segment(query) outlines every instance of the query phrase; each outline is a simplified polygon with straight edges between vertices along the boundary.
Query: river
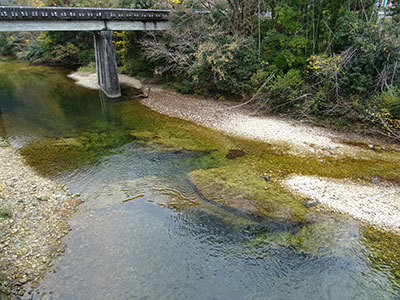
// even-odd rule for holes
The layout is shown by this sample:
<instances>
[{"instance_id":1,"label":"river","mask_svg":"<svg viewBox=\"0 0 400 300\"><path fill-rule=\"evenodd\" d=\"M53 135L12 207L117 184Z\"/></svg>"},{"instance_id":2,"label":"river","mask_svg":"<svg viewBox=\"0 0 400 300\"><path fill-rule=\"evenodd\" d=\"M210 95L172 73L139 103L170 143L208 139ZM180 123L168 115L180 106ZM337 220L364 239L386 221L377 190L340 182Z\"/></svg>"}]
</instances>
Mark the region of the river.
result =
<instances>
[{"instance_id":1,"label":"river","mask_svg":"<svg viewBox=\"0 0 400 300\"><path fill-rule=\"evenodd\" d=\"M249 196L238 195L232 205L229 199L212 199L205 197L191 179L193 174L207 170L236 170L244 167L239 173L245 175L251 167L250 162L261 159L247 150L247 161L229 160L225 156L228 151L242 145L243 141L184 121L160 115L141 105L138 100L108 101L95 91L82 88L66 77L66 70L32 65L16 61L0 61L0 131L38 173L66 184L72 192L79 193L85 201L71 220L72 231L65 237L66 251L54 264L33 295L34 300L46 294L52 299L397 299L400 295L400 252L398 238L375 230L352 219L304 208L298 199L282 192L277 196L264 195L271 208L249 207L236 203L249 201ZM232 191L251 190L248 182L243 178L243 186L236 187ZM245 141L247 147L263 147L260 143ZM282 155L269 148L270 157ZM134 93L124 88L125 94Z\"/></svg>"}]
</instances>

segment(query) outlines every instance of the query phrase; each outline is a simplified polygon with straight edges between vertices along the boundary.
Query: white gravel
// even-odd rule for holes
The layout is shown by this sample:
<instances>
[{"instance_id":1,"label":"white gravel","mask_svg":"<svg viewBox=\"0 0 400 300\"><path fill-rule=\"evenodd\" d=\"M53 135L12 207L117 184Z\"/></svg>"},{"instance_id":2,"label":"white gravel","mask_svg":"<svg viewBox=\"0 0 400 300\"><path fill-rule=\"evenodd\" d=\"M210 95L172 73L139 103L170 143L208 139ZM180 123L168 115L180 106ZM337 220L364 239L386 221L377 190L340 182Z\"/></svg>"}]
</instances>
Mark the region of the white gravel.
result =
<instances>
[{"instance_id":1,"label":"white gravel","mask_svg":"<svg viewBox=\"0 0 400 300\"><path fill-rule=\"evenodd\" d=\"M271 142L284 142L302 147L307 150L314 152L316 148L312 145L316 145L321 148L334 149L345 146L334 142L330 139L334 136L330 133L320 128L313 128L309 126L295 124L294 122L286 121L271 117L267 117L249 116L239 112L239 115L233 118L231 117L226 118L222 125L222 129L227 132L230 131L236 134L259 140Z\"/></svg>"},{"instance_id":2,"label":"white gravel","mask_svg":"<svg viewBox=\"0 0 400 300\"><path fill-rule=\"evenodd\" d=\"M400 187L388 184L382 185L373 185L365 183L359 183L348 180L341 180L326 178L322 178L315 176L306 176L294 175L281 183L291 191L303 197L309 198L315 201L319 201L323 206L335 211L345 213L355 218L388 230L400 233Z\"/></svg>"},{"instance_id":3,"label":"white gravel","mask_svg":"<svg viewBox=\"0 0 400 300\"><path fill-rule=\"evenodd\" d=\"M246 107L233 108L237 103L226 101L219 101L212 99L206 99L198 97L192 95L186 96L170 90L163 90L157 87L151 87L150 97L140 101L145 105L160 113L194 122L223 132L228 134L276 144L281 144L286 146L292 154L315 153L326 155L345 154L350 154L355 152L355 148L337 141L349 140L349 135L310 125L277 117L257 115L250 109ZM355 136L350 138L366 143L375 143L374 139Z\"/></svg>"}]
</instances>

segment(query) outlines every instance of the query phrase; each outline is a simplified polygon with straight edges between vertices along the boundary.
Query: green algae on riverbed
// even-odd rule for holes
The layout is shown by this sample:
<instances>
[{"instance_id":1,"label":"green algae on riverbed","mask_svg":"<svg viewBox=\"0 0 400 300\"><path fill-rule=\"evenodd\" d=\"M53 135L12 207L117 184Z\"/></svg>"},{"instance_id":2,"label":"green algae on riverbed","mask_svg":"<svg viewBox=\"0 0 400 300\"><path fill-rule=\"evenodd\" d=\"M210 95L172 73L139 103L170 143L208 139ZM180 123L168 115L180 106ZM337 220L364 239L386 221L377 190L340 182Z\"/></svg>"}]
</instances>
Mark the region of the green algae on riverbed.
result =
<instances>
[{"instance_id":1,"label":"green algae on riverbed","mask_svg":"<svg viewBox=\"0 0 400 300\"><path fill-rule=\"evenodd\" d=\"M47 168L52 165L52 171L57 172L66 166L73 168L85 161L92 164L99 157L126 143L142 141L169 152L179 148L194 151L205 151L198 169L192 172L189 177L203 195L209 199L256 215L301 221L307 220L307 210L300 201L280 186L279 181L292 173L336 178L351 178L355 180L369 180L376 177L399 183L400 175L396 168L396 161L400 161L396 153L389 151L375 155L379 158L374 161L374 156L367 151L360 160L352 157L311 156L294 156L276 146L227 136L218 132L181 120L164 117L135 102L129 101L112 104L118 108L122 130L103 126L104 132L84 132L75 139L45 139L42 147L38 141L21 150L28 160L48 160L35 165ZM243 157L231 161L224 157L231 148L239 148L245 150L247 154ZM273 179L267 183L263 177L265 173Z\"/></svg>"},{"instance_id":2,"label":"green algae on riverbed","mask_svg":"<svg viewBox=\"0 0 400 300\"><path fill-rule=\"evenodd\" d=\"M364 249L363 253L367 256L369 260L369 264L375 269L391 273L389 277L392 282L398 286L400 286L400 262L399 258L400 240L400 236L385 232L378 231L373 228L368 227L363 230L363 238Z\"/></svg>"}]
</instances>

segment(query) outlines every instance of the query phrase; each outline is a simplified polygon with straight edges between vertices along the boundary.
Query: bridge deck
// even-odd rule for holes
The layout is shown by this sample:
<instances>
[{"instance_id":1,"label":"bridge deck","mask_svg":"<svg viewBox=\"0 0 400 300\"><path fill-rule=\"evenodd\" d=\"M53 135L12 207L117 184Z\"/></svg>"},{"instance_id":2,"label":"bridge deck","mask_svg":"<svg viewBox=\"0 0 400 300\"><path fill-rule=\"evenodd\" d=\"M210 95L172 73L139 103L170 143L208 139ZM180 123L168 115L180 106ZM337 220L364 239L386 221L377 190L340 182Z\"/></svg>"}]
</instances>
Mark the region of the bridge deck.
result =
<instances>
[{"instance_id":1,"label":"bridge deck","mask_svg":"<svg viewBox=\"0 0 400 300\"><path fill-rule=\"evenodd\" d=\"M168 20L170 12L168 10L140 9L118 9L75 7L32 7L0 6L0 31L90 31L113 30L164 30L168 28L169 24Z\"/></svg>"}]
</instances>

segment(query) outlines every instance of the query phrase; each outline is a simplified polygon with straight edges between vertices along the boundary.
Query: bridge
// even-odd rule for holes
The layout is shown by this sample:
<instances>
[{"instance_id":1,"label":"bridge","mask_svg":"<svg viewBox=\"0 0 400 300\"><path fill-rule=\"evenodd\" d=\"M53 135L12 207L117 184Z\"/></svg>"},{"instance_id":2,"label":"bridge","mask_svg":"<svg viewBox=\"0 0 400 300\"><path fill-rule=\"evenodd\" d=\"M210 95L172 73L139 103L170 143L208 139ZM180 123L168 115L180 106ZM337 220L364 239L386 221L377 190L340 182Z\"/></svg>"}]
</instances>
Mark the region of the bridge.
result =
<instances>
[{"instance_id":1,"label":"bridge","mask_svg":"<svg viewBox=\"0 0 400 300\"><path fill-rule=\"evenodd\" d=\"M65 7L32 7L0 6L0 32L21 31L92 31L94 34L94 41L97 73L99 86L106 95L110 98L117 98L121 96L114 49L112 42L113 31L126 30L165 30L169 28L169 10L141 9L120 9Z\"/></svg>"}]
</instances>

